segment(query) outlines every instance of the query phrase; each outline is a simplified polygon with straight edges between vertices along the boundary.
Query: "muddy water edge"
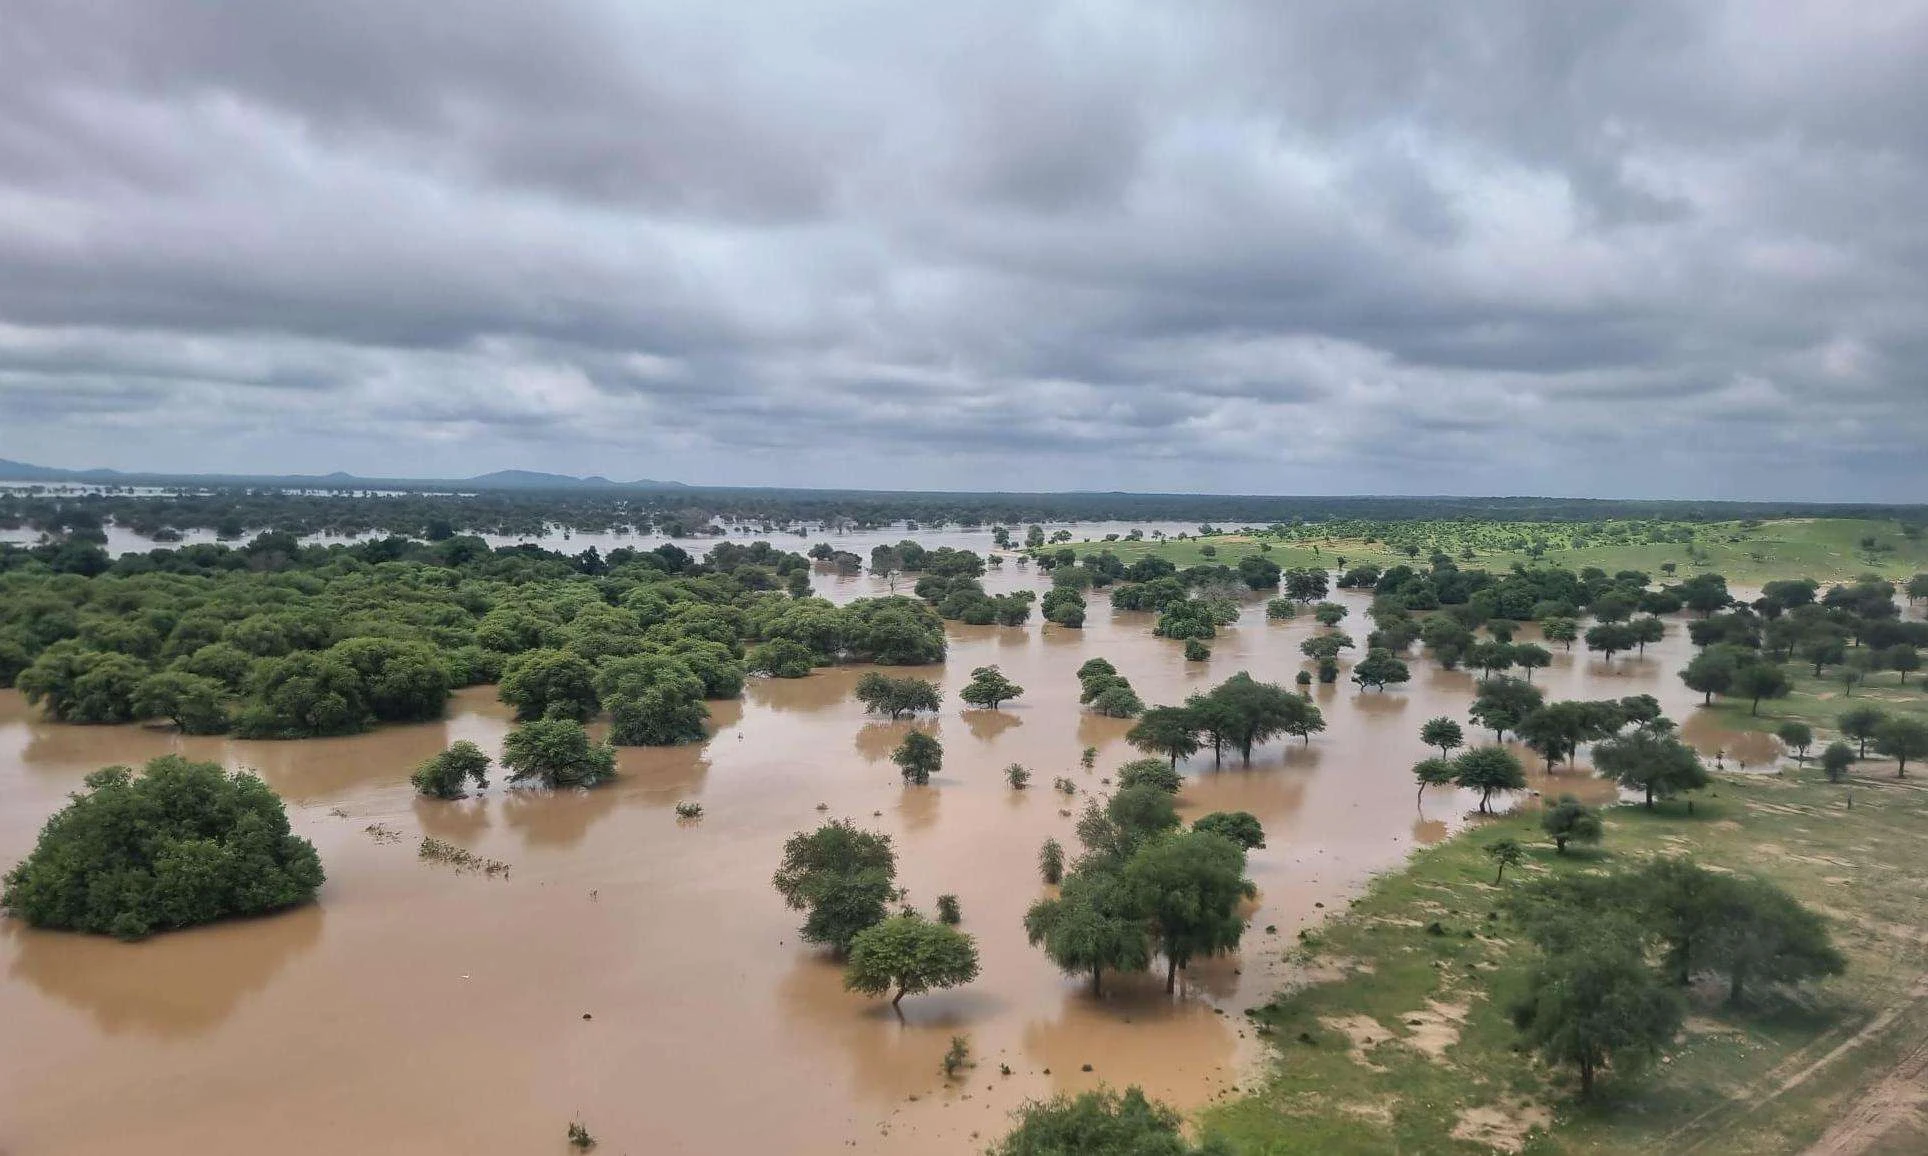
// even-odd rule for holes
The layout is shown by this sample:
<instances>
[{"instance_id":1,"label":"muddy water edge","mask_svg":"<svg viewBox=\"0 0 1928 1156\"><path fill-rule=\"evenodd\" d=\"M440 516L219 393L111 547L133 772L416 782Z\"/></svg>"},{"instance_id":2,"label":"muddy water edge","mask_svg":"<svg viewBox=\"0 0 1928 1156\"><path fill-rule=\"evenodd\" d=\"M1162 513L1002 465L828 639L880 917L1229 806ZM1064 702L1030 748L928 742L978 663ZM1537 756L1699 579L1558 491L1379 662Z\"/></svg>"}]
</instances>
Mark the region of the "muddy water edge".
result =
<instances>
[{"instance_id":1,"label":"muddy water edge","mask_svg":"<svg viewBox=\"0 0 1928 1156\"><path fill-rule=\"evenodd\" d=\"M173 751L256 770L286 799L296 831L317 843L329 875L318 904L276 916L125 944L0 924L0 1152L42 1154L399 1151L562 1152L565 1124L580 1118L611 1152L980 1152L1026 1098L1131 1082L1184 1109L1230 1093L1264 1057L1242 1016L1286 980L1293 936L1407 854L1468 822L1473 796L1436 788L1417 804L1409 766L1424 754L1418 725L1436 714L1465 719L1473 678L1416 658L1407 688L1362 694L1349 683L1314 690L1329 727L1309 744L1276 743L1216 769L1208 753L1188 761L1180 811L1250 810L1269 838L1249 866L1261 892L1241 954L1192 966L1173 999L1157 974L1116 978L1100 1001L1024 942L1022 911L1043 893L1034 859L1047 836L1075 848L1074 814L1131 752L1121 723L1081 711L1074 670L1090 656L1110 658L1150 703L1175 702L1240 670L1290 684L1312 622L1267 623L1256 600L1203 663L1187 663L1144 614L1111 612L1097 594L1085 630L951 626L948 663L910 672L942 682L944 769L928 788L904 788L886 756L908 726L867 719L849 694L862 667L821 671L804 680L753 680L741 701L713 704L713 737L689 748L620 750L618 782L590 793L503 790L453 804L413 798L406 771L456 738L498 750L509 718L488 687L458 693L444 722L340 739L255 743L45 723L13 692L0 692L0 865L16 862L87 771ZM784 838L837 815L893 836L910 902L928 911L939 893L956 893L982 956L982 977L970 987L889 1004L844 993L836 963L804 945L769 882ZM1555 699L1654 693L1702 751L1760 763L1773 751L1695 720L1694 698L1674 676L1692 649L1677 619L1664 643L1612 662L1565 651L1534 678ZM972 668L993 662L1027 690L997 713L963 709L955 696ZM424 834L510 865L495 877L416 858ZM938 1061L955 1034L968 1035L977 1065L952 1082ZM1534 788L1611 798L1583 765ZM873 578L819 575L820 592L839 599L880 592ZM1011 791L1000 772L1015 761L1034 772L1030 790ZM986 581L1003 590L1035 581L1012 567ZM1367 599L1342 593L1357 637ZM701 802L701 820L678 820L677 801ZM1085 746L1099 748L1096 771L1078 767ZM1078 784L1072 799L1051 789L1058 775Z\"/></svg>"}]
</instances>

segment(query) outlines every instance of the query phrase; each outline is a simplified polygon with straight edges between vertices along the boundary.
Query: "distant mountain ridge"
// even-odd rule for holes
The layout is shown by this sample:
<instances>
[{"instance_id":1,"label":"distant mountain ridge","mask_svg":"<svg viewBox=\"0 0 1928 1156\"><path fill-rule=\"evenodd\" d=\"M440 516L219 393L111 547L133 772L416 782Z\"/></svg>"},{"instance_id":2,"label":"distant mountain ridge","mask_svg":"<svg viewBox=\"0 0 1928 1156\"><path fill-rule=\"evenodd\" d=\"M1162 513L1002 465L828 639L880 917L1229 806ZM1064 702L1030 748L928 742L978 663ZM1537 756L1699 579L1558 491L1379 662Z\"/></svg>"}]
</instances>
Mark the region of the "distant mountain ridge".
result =
<instances>
[{"instance_id":1,"label":"distant mountain ridge","mask_svg":"<svg viewBox=\"0 0 1928 1156\"><path fill-rule=\"evenodd\" d=\"M597 474L583 477L510 468L464 479L370 478L338 470L324 475L173 474L152 472L131 472L105 468L67 469L0 459L0 481L61 482L128 485L142 484L227 487L238 486L268 486L290 488L363 489L472 489L507 490L558 489L622 489L657 490L689 488L682 482L649 479L617 482Z\"/></svg>"}]
</instances>

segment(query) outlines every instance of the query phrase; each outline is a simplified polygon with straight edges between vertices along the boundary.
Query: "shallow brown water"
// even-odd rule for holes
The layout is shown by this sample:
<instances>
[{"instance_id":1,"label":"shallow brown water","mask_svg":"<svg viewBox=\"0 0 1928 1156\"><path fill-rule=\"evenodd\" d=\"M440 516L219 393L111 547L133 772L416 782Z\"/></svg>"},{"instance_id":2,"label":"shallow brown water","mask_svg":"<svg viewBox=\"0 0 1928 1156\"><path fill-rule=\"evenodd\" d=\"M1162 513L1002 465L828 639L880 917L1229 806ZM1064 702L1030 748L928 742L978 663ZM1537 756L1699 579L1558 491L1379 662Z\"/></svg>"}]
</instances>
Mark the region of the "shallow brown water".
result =
<instances>
[{"instance_id":1,"label":"shallow brown water","mask_svg":"<svg viewBox=\"0 0 1928 1156\"><path fill-rule=\"evenodd\" d=\"M1095 597L1086 631L954 627L943 680L945 769L929 788L903 788L886 756L907 725L868 721L848 695L860 669L752 683L741 703L715 704L716 735L700 747L622 750L617 784L588 794L502 791L452 805L414 799L406 770L457 737L497 748L508 721L487 687L459 694L446 722L342 739L275 744L184 738L134 728L71 728L40 722L13 692L0 693L0 865L15 862L87 770L173 751L257 769L287 800L297 830L317 843L330 877L316 906L131 945L0 925L0 1153L97 1153L562 1152L565 1123L580 1116L611 1153L976 1152L1026 1097L1128 1082L1186 1108L1236 1085L1259 1056L1241 1015L1275 987L1293 934L1408 852L1464 823L1472 797L1435 789L1416 808L1411 775L1420 723L1438 713L1465 719L1472 679L1416 660L1408 689L1362 695L1349 684L1315 691L1330 728L1309 745L1268 745L1248 767L1191 759L1183 813L1244 808L1262 818L1269 840L1250 865L1262 893L1242 956L1194 966L1175 1000L1154 975L1109 980L1101 1002L1025 944L1020 915L1041 892L1033 857L1047 835L1074 846L1072 812L1130 752L1122 724L1079 711L1074 669L1089 656L1110 657L1150 702L1173 702L1240 669L1289 683L1311 623L1266 624L1255 602L1206 664L1186 664L1141 614L1113 614ZM783 839L830 814L892 834L912 903L955 891L983 956L983 978L967 989L906 999L901 1020L882 1002L843 993L837 968L795 939L796 922L768 885ZM1693 698L1674 676L1690 649L1678 622L1666 643L1612 664L1564 652L1535 678L1556 698L1655 693L1704 750L1740 750L1734 738L1693 719ZM962 710L954 696L973 666L996 662L1028 692L999 713ZM415 857L423 833L513 864L507 879L460 873ZM980 1065L947 1087L937 1063L952 1033L968 1034ZM1536 786L1611 796L1582 770ZM1032 790L1011 792L999 772L1014 760L1034 770ZM872 592L872 579L821 579L839 599ZM679 823L671 808L685 798L705 805L703 820ZM1082 794L1067 802L1049 788L1057 774L1076 779ZM1084 745L1101 748L1097 773L1077 769ZM364 831L375 822L405 836L385 843ZM1031 579L1011 569L989 583L1002 589Z\"/></svg>"}]
</instances>

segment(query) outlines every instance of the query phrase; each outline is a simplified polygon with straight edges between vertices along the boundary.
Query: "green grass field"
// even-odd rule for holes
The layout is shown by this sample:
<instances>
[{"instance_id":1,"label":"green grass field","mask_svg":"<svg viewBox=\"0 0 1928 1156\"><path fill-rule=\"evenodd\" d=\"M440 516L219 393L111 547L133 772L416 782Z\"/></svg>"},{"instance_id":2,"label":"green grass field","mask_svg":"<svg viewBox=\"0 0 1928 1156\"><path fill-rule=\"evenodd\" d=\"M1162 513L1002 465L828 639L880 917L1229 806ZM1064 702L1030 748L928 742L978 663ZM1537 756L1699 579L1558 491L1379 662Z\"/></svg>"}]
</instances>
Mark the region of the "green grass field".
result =
<instances>
[{"instance_id":1,"label":"green grass field","mask_svg":"<svg viewBox=\"0 0 1928 1156\"><path fill-rule=\"evenodd\" d=\"M1234 565L1238 558L1270 545L1269 557L1284 567L1369 563L1383 567L1402 562L1423 563L1437 549L1465 566L1498 569L1540 561L1573 569L1640 570L1660 578L1670 562L1679 576L1697 572L1718 572L1736 585L1755 585L1776 578L1810 577L1826 583L1873 571L1894 579L1928 571L1928 536L1913 536L1899 522L1858 519L1794 519L1761 523L1509 523L1419 522L1379 524L1334 523L1329 526L1284 528L1282 533L1226 533L1168 541L1071 542L1080 554L1107 547L1128 562L1154 553L1185 567L1210 560Z\"/></svg>"},{"instance_id":2,"label":"green grass field","mask_svg":"<svg viewBox=\"0 0 1928 1156\"><path fill-rule=\"evenodd\" d=\"M1282 996L1254 1016L1278 1054L1263 1085L1205 1112L1201 1123L1245 1153L1485 1152L1518 1141L1527 1153L1731 1153L1751 1156L1802 1151L1922 1038L1928 1022L1928 874L1916 849L1928 828L1928 788L1890 778L1874 763L1842 785L1790 767L1783 776L1720 776L1689 815L1684 804L1613 808L1599 852L1558 857L1537 829L1537 810L1499 818L1418 854L1407 869L1381 878L1348 912L1313 930L1295 956L1315 983ZM1716 992L1696 995L1688 1028L1651 1072L1606 1080L1592 1103L1578 1101L1571 1078L1518 1052L1506 1007L1523 982L1531 951L1497 910L1505 891L1540 873L1587 870L1685 851L1709 867L1765 874L1827 915L1851 966L1843 977L1730 1010ZM1484 846L1506 835L1534 845L1528 861L1497 887ZM1869 1151L1928 1150L1928 1133L1913 1116Z\"/></svg>"}]
</instances>

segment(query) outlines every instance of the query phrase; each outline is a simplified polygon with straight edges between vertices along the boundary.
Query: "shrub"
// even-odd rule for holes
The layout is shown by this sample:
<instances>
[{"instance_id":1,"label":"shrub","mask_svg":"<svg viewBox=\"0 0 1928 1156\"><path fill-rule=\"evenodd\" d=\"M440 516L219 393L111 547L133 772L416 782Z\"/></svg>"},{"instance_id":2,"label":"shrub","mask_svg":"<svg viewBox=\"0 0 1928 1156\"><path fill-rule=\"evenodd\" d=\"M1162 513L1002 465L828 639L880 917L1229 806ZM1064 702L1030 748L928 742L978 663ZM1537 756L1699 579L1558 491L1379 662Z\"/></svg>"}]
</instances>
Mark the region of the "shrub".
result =
<instances>
[{"instance_id":1,"label":"shrub","mask_svg":"<svg viewBox=\"0 0 1928 1156\"><path fill-rule=\"evenodd\" d=\"M140 938L154 931L183 928L232 916L263 914L312 899L324 876L315 847L291 833L281 799L258 778L170 755L152 760L138 777L128 767L110 767L87 776L86 789L48 821L33 852L5 877L0 906L32 926Z\"/></svg>"}]
</instances>

